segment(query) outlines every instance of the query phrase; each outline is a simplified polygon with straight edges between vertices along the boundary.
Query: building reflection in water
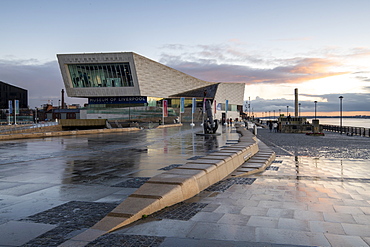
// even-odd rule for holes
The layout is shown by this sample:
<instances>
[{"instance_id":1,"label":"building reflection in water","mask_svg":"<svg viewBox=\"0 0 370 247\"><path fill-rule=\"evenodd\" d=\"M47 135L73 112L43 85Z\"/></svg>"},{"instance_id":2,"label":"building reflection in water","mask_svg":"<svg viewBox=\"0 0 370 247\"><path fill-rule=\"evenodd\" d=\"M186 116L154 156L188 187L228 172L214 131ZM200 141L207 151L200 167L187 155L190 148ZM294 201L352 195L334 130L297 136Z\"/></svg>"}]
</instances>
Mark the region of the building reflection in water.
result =
<instances>
[{"instance_id":1,"label":"building reflection in water","mask_svg":"<svg viewBox=\"0 0 370 247\"><path fill-rule=\"evenodd\" d=\"M195 156L203 156L213 151L218 150L221 142L223 146L227 137L223 136L196 136L195 133L200 132L201 128L193 128L189 126L185 126L180 128L170 128L143 130L138 132L118 133L111 135L93 135L86 137L79 137L74 139L74 141L65 141L62 146L66 152L65 161L65 167L62 176L62 184L100 184L105 183L110 180L114 180L130 176L140 176L144 174L154 174L159 169L174 164L185 164L188 158Z\"/></svg>"}]
</instances>

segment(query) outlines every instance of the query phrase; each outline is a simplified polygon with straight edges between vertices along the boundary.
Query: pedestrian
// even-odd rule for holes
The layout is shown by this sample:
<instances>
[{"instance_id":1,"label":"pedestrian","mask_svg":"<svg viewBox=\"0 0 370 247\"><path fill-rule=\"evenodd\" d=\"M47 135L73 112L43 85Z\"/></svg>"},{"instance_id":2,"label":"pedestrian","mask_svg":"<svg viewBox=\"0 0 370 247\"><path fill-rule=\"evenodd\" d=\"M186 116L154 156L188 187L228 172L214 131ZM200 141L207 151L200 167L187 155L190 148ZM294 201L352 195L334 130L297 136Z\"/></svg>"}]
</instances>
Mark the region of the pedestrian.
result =
<instances>
[{"instance_id":1,"label":"pedestrian","mask_svg":"<svg viewBox=\"0 0 370 247\"><path fill-rule=\"evenodd\" d=\"M270 132L272 132L272 130L273 126L272 121L269 121L268 125L269 127Z\"/></svg>"},{"instance_id":2,"label":"pedestrian","mask_svg":"<svg viewBox=\"0 0 370 247\"><path fill-rule=\"evenodd\" d=\"M277 122L274 122L273 125L274 132L277 133L278 130L278 126Z\"/></svg>"}]
</instances>

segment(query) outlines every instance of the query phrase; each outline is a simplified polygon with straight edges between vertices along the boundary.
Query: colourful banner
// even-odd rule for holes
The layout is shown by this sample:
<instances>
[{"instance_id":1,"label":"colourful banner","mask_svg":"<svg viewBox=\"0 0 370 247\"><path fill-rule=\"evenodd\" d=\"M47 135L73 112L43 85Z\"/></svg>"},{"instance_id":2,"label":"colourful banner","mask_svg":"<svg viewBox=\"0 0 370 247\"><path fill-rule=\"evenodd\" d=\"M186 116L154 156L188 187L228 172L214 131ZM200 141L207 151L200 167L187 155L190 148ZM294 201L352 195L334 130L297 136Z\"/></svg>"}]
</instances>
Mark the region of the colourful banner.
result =
<instances>
[{"instance_id":1,"label":"colourful banner","mask_svg":"<svg viewBox=\"0 0 370 247\"><path fill-rule=\"evenodd\" d=\"M192 114L194 114L196 109L196 98L192 98Z\"/></svg>"},{"instance_id":2,"label":"colourful banner","mask_svg":"<svg viewBox=\"0 0 370 247\"><path fill-rule=\"evenodd\" d=\"M168 107L167 100L163 100L163 115L164 117L168 117Z\"/></svg>"},{"instance_id":3,"label":"colourful banner","mask_svg":"<svg viewBox=\"0 0 370 247\"><path fill-rule=\"evenodd\" d=\"M185 103L185 99L186 98L182 97L180 99L180 113L184 113Z\"/></svg>"},{"instance_id":4,"label":"colourful banner","mask_svg":"<svg viewBox=\"0 0 370 247\"><path fill-rule=\"evenodd\" d=\"M13 105L12 100L9 100L8 103L9 114L12 114L13 112Z\"/></svg>"},{"instance_id":5,"label":"colourful banner","mask_svg":"<svg viewBox=\"0 0 370 247\"><path fill-rule=\"evenodd\" d=\"M19 115L19 100L15 100L15 104L14 108L15 114Z\"/></svg>"}]
</instances>

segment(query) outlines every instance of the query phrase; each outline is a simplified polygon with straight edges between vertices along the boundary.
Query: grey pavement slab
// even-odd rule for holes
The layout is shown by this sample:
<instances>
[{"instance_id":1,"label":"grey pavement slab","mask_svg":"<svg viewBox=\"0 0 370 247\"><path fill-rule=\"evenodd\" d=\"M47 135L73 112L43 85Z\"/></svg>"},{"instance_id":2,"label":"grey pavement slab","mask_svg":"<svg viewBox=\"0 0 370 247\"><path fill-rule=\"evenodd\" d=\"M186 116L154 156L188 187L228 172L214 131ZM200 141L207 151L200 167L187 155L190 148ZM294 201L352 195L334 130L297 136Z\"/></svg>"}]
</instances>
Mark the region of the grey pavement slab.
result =
<instances>
[{"instance_id":1,"label":"grey pavement slab","mask_svg":"<svg viewBox=\"0 0 370 247\"><path fill-rule=\"evenodd\" d=\"M273 165L277 168L247 177L255 179L253 183L247 184L232 183L219 191L204 191L186 202L208 204L188 220L170 219L160 219L148 217L97 240L102 245L117 241L128 241L135 237L136 241L153 241L159 246L370 246L369 228L370 208L370 174L368 158L370 139L353 139L328 134L325 138L300 135L283 135L261 131L259 137L266 139L266 144L279 153ZM166 135L157 130L146 137L145 143L141 143L145 135L138 133L131 137L130 142L120 145L120 140L110 137L105 140L75 138L76 143L68 139L50 145L72 151L70 157L66 151L52 152L56 175L51 175L52 179L44 181L54 186L39 189L29 193L17 195L0 195L0 210L6 208L10 210L17 205L20 211L32 203L32 195L40 203L36 211L42 211L62 204L78 197L94 204L100 202L117 203L121 194L123 198L134 192L132 188L113 187L118 183L133 178L132 174L153 174L161 168L174 164L185 164L189 158L207 155L204 145L205 139L201 139L192 146L194 136L179 142L174 141L182 137L168 128ZM40 179L46 174L42 172L44 166L47 172L53 172L47 158L22 163L21 158L14 162L1 160L10 164L1 167L6 173L5 177L0 177L0 192L16 185L22 181L11 181L25 164L32 164L24 172L36 171ZM9 214L2 225L22 218ZM29 176L26 183L38 185L41 180ZM78 246L87 242L75 241L65 242L65 246ZM130 150L129 157L120 159L125 150L124 146ZM73 231L65 239L71 238L78 234ZM24 210L25 217L35 212ZM48 154L43 151L37 151L45 158ZM43 207L43 193L48 199ZM21 199L28 199L23 205ZM84 189L88 195L83 195ZM15 170L8 167L15 166ZM27 153L27 148L22 148Z\"/></svg>"},{"instance_id":2,"label":"grey pavement slab","mask_svg":"<svg viewBox=\"0 0 370 247\"><path fill-rule=\"evenodd\" d=\"M10 221L6 223L1 225L0 226L0 246L20 246L24 244L42 234L56 227L54 225L30 222Z\"/></svg>"}]
</instances>

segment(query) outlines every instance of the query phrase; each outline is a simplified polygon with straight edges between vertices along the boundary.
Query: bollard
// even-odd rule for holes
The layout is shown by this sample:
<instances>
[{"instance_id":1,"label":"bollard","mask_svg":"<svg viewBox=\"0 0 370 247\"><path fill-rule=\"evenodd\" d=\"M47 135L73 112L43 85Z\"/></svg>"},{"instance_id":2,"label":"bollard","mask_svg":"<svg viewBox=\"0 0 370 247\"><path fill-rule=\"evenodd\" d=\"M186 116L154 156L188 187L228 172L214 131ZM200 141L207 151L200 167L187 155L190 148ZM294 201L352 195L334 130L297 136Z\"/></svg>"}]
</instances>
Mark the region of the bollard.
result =
<instances>
[{"instance_id":1,"label":"bollard","mask_svg":"<svg viewBox=\"0 0 370 247\"><path fill-rule=\"evenodd\" d=\"M253 133L256 137L257 135L257 127L255 124L253 127Z\"/></svg>"}]
</instances>

